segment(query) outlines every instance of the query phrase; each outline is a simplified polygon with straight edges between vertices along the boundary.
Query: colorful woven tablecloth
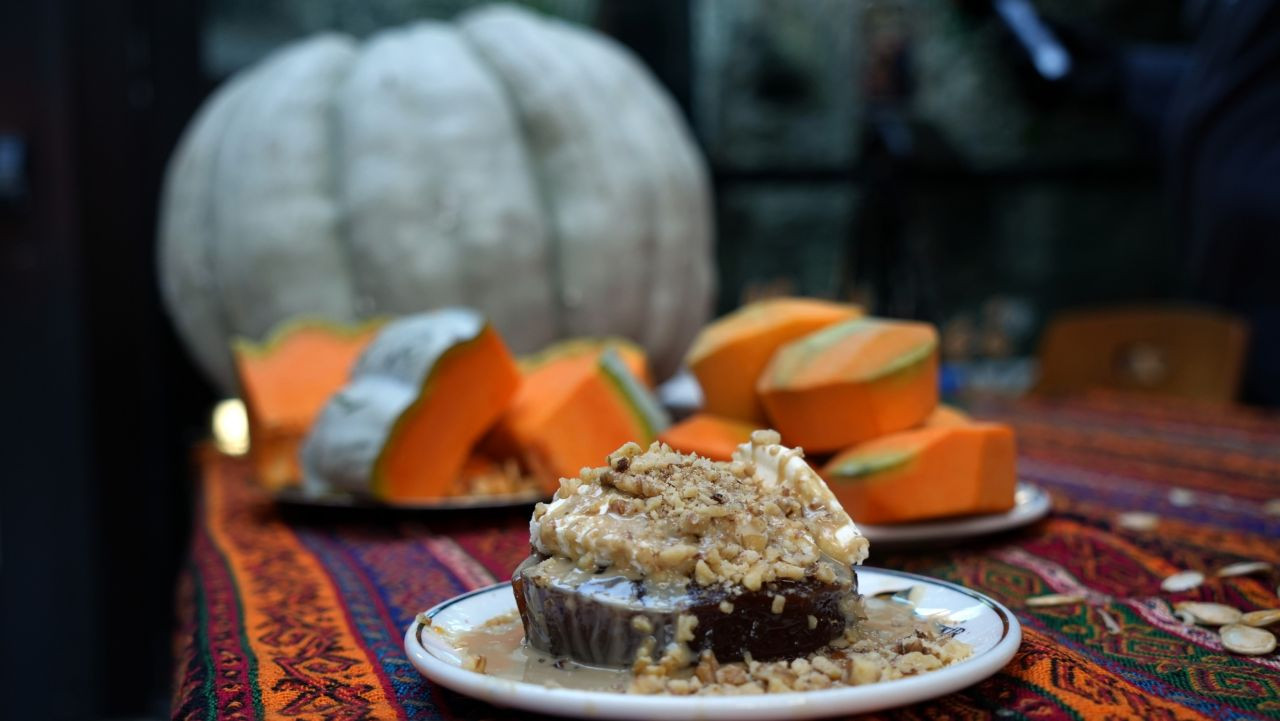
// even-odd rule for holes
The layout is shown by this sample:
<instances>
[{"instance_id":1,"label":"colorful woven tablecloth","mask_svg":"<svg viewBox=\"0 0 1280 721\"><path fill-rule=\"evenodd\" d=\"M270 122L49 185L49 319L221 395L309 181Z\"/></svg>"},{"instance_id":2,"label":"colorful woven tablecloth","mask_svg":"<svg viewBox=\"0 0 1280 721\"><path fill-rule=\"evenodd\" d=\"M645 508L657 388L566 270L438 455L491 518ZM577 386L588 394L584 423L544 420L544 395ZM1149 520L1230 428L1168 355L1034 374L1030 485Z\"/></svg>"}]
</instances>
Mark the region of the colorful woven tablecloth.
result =
<instances>
[{"instance_id":1,"label":"colorful woven tablecloth","mask_svg":"<svg viewBox=\"0 0 1280 721\"><path fill-rule=\"evenodd\" d=\"M1012 608L1024 625L1023 647L1003 672L963 692L877 716L885 718L1170 719L1280 718L1280 656L1242 657L1225 652L1213 631L1184 625L1171 614L1170 601L1189 599L1220 601L1245 610L1277 607L1278 572L1219 579L1212 572L1235 561L1280 561L1280 421L1259 415L1103 396L1071 401L1025 401L983 411L1017 427L1021 477L1052 492L1055 510L1047 520L1019 532L912 552L875 551L869 564L940 577L982 591ZM520 718L528 715L490 707L424 682L402 651L402 633L418 612L461 592L505 579L528 551L527 509L419 514L283 514L251 481L247 463L209 453L202 458L201 500L187 568L180 583L173 716L177 719L361 719ZM1195 590L1172 595L1159 590L1162 579L1183 568L1204 571L1209 580ZM1084 594L1084 604L1028 608L1025 598L1057 592ZM1150 511L1159 517L1154 530L1132 530L1118 519L1128 511Z\"/></svg>"}]
</instances>

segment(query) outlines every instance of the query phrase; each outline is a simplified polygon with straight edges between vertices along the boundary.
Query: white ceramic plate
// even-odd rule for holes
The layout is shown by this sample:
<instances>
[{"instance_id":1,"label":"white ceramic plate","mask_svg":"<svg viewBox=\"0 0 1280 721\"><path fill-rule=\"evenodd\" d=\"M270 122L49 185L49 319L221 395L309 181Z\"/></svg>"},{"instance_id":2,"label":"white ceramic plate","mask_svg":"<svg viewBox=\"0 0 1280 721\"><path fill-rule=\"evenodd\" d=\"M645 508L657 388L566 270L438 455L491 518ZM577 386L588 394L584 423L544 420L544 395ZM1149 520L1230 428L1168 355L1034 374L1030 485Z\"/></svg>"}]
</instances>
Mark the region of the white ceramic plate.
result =
<instances>
[{"instance_id":1,"label":"white ceramic plate","mask_svg":"<svg viewBox=\"0 0 1280 721\"><path fill-rule=\"evenodd\" d=\"M509 582L460 595L425 612L435 626L443 626L449 634L426 632L416 620L405 633L405 651L417 670L435 683L493 704L551 714L598 719L722 719L749 720L817 718L840 714L863 713L906 705L957 691L993 675L1012 658L1021 641L1021 627L1012 613L1000 603L958 585L908 573L869 568L858 569L859 590L866 594L919 586L917 612L938 612L943 624L960 628L957 637L972 646L974 655L960 663L918 676L854 687L750 696L652 696L559 688L501 679L462 669L460 654L447 639L516 608Z\"/></svg>"},{"instance_id":2,"label":"white ceramic plate","mask_svg":"<svg viewBox=\"0 0 1280 721\"><path fill-rule=\"evenodd\" d=\"M345 508L403 510L443 510L500 508L530 505L547 498L547 494L540 490L498 495L449 497L405 503L390 504L343 494L310 495L299 488L288 488L275 492L276 503L299 508Z\"/></svg>"},{"instance_id":3,"label":"white ceramic plate","mask_svg":"<svg viewBox=\"0 0 1280 721\"><path fill-rule=\"evenodd\" d=\"M1015 506L1007 512L907 524L879 525L857 524L863 535L867 537L874 547L878 545L906 545L930 542L962 539L1015 529L1035 522L1047 515L1051 509L1050 495L1036 485L1019 481L1015 496Z\"/></svg>"}]
</instances>

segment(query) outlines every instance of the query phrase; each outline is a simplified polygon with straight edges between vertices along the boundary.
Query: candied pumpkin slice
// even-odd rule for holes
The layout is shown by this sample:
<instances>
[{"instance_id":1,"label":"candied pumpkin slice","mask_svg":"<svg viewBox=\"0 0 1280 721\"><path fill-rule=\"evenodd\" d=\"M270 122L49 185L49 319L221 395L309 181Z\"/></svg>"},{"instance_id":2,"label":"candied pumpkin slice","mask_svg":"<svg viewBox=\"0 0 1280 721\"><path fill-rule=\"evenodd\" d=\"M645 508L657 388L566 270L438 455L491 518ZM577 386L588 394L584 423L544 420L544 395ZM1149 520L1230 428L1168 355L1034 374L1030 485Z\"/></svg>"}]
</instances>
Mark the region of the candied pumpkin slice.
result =
<instances>
[{"instance_id":1,"label":"candied pumpkin slice","mask_svg":"<svg viewBox=\"0 0 1280 721\"><path fill-rule=\"evenodd\" d=\"M873 318L862 318L830 326L779 348L756 386L773 425L789 443L817 453L835 451L878 436L921 425L938 404L938 336L933 326L923 323Z\"/></svg>"},{"instance_id":2,"label":"candied pumpkin slice","mask_svg":"<svg viewBox=\"0 0 1280 721\"><path fill-rule=\"evenodd\" d=\"M634 377L647 387L652 385L647 356L642 348L626 339L609 337L605 338L575 338L555 343L536 353L520 358L521 382L516 394L499 420L482 441L481 446L485 453L495 458L517 458L520 454L520 446L514 427L537 415L536 409L554 404L553 397L568 392L585 368L590 368L598 364L605 350L613 349Z\"/></svg>"},{"instance_id":3,"label":"candied pumpkin slice","mask_svg":"<svg viewBox=\"0 0 1280 721\"><path fill-rule=\"evenodd\" d=\"M858 523L885 524L909 522L961 515L1001 512L1013 508L1016 483L1014 433L1005 425L988 423L971 423L898 432L864 443L837 454L822 469L821 474L852 518Z\"/></svg>"},{"instance_id":4,"label":"candied pumpkin slice","mask_svg":"<svg viewBox=\"0 0 1280 721\"><path fill-rule=\"evenodd\" d=\"M658 439L681 453L695 453L700 456L719 461L729 461L739 445L750 442L751 432L757 428L754 424L699 412L659 433Z\"/></svg>"},{"instance_id":5,"label":"candied pumpkin slice","mask_svg":"<svg viewBox=\"0 0 1280 721\"><path fill-rule=\"evenodd\" d=\"M970 416L955 407L943 404L939 404L929 415L921 426L926 428L964 425L974 422Z\"/></svg>"},{"instance_id":6,"label":"candied pumpkin slice","mask_svg":"<svg viewBox=\"0 0 1280 721\"><path fill-rule=\"evenodd\" d=\"M302 456L305 485L320 491L336 490L370 496L392 503L448 496L478 439L496 421L514 395L519 383L519 368L502 339L482 315L469 309L451 308L405 317L385 326L358 361L349 381L326 405L304 445Z\"/></svg>"},{"instance_id":7,"label":"candied pumpkin slice","mask_svg":"<svg viewBox=\"0 0 1280 721\"><path fill-rule=\"evenodd\" d=\"M561 477L576 477L582 468L598 466L610 452L629 441L648 446L670 424L669 418L649 389L632 372L617 350L609 347L591 362L568 364L551 377L518 408L513 407L504 419L525 464L543 483L548 492L555 491Z\"/></svg>"},{"instance_id":8,"label":"candied pumpkin slice","mask_svg":"<svg viewBox=\"0 0 1280 721\"><path fill-rule=\"evenodd\" d=\"M385 321L377 320L358 325L344 325L321 319L302 318L278 326L262 343L243 338L233 339L232 348L236 373L249 420L250 452L259 483L273 490L298 484L302 480L298 451L304 437L326 402L345 382L358 357Z\"/></svg>"},{"instance_id":9,"label":"candied pumpkin slice","mask_svg":"<svg viewBox=\"0 0 1280 721\"><path fill-rule=\"evenodd\" d=\"M707 325L695 339L686 357L686 363L702 387L705 412L761 425L767 420L765 410L757 395L757 380L777 349L791 341L833 324L860 317L863 311L856 306L815 299L790 297L763 300L751 303Z\"/></svg>"}]
</instances>

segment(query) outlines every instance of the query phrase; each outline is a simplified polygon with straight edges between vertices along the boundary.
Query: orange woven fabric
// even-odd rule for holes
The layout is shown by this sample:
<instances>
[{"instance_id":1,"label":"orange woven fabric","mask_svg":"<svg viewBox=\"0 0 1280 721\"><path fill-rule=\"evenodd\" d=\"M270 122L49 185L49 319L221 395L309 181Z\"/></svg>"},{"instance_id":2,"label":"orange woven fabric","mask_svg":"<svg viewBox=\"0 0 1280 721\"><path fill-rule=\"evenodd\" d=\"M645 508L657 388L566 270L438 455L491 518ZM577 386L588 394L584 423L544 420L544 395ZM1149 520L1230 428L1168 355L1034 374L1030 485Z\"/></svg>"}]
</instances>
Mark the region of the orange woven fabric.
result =
<instances>
[{"instance_id":1,"label":"orange woven fabric","mask_svg":"<svg viewBox=\"0 0 1280 721\"><path fill-rule=\"evenodd\" d=\"M983 414L1010 422L1018 430L1021 478L1050 490L1056 507L1050 518L1027 529L991 538L906 552L874 551L870 564L944 578L984 592L1015 610L1025 629L1023 648L1001 673L969 689L927 703L880 714L878 718L1175 719L1280 718L1280 657L1239 657L1224 651L1211 630L1184 626L1171 615L1170 602L1187 599L1220 601L1245 610L1276 607L1280 572L1216 579L1212 571L1239 560L1280 561L1280 421L1267 416L1101 396L1071 402L1032 401L984 409ZM208 453L204 458L199 511L187 568L181 586L173 717L177 719L364 719L525 718L527 714L492 708L427 683L411 668L401 648L403 631L418 612L463 591L505 579L528 551L528 509L438 513L283 515L251 481L249 464ZM1181 569L1202 570L1209 578L1202 587L1177 595L1160 591L1161 579ZM1025 598L1055 592L1086 594L1085 604L1027 608ZM1156 530L1131 530L1118 523L1118 513L1138 510L1158 514Z\"/></svg>"}]
</instances>

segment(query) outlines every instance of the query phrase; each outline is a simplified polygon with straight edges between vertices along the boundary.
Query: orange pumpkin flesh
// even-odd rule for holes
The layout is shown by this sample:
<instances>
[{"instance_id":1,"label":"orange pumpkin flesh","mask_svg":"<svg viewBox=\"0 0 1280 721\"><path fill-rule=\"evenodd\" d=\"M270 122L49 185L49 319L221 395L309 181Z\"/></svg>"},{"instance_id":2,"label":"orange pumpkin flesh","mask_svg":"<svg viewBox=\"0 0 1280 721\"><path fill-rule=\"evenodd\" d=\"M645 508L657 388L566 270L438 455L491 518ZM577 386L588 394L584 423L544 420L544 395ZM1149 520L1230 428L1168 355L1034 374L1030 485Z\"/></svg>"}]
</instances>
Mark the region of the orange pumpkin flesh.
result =
<instances>
[{"instance_id":1,"label":"orange pumpkin flesh","mask_svg":"<svg viewBox=\"0 0 1280 721\"><path fill-rule=\"evenodd\" d=\"M524 378L534 378L539 374L554 373L557 366L562 363L576 361L581 362L596 359L609 348L614 349L634 376L647 386L652 387L653 383L644 349L629 340L614 337L596 338L587 337L568 339L551 345L536 353L520 357L518 363ZM513 403L519 401L519 396Z\"/></svg>"},{"instance_id":2,"label":"orange pumpkin flesh","mask_svg":"<svg viewBox=\"0 0 1280 721\"><path fill-rule=\"evenodd\" d=\"M701 385L704 396L704 412L763 425L767 416L756 392L756 381L776 350L788 342L835 323L859 317L862 311L855 306L805 298L778 298L752 303L706 326L696 338L686 358L686 363Z\"/></svg>"},{"instance_id":3,"label":"orange pumpkin flesh","mask_svg":"<svg viewBox=\"0 0 1280 721\"><path fill-rule=\"evenodd\" d=\"M658 439L675 449L684 453L694 453L716 461L729 461L734 451L741 444L749 441L751 434L757 425L703 413L698 413L672 426L659 434Z\"/></svg>"},{"instance_id":4,"label":"orange pumpkin flesh","mask_svg":"<svg viewBox=\"0 0 1280 721\"><path fill-rule=\"evenodd\" d=\"M614 349L599 355L592 355L559 364L555 371L525 379L530 389L523 391L522 402L509 408L504 421L522 460L549 492L556 490L560 478L577 476L582 467L601 465L608 454L630 440L648 446L666 426L666 419L652 397Z\"/></svg>"},{"instance_id":5,"label":"orange pumpkin flesh","mask_svg":"<svg viewBox=\"0 0 1280 721\"><path fill-rule=\"evenodd\" d=\"M413 501L450 495L476 442L503 412L519 385L520 375L515 360L494 328L487 323L479 335L444 352L430 371L416 400L403 412L388 436L373 470L373 491L375 496L393 502Z\"/></svg>"},{"instance_id":6,"label":"orange pumpkin flesh","mask_svg":"<svg viewBox=\"0 0 1280 721\"><path fill-rule=\"evenodd\" d=\"M913 430L892 434L861 444L836 455L822 469L821 474L852 518L859 523L876 524L902 523L951 516L1005 511L1013 507L1016 482L1014 435L1008 427L998 424L972 423Z\"/></svg>"},{"instance_id":7,"label":"orange pumpkin flesh","mask_svg":"<svg viewBox=\"0 0 1280 721\"><path fill-rule=\"evenodd\" d=\"M321 320L299 320L280 326L262 344L239 338L232 343L235 366L250 425L250 452L260 483L271 489L296 485L301 479L298 451L303 438L329 397L342 387L357 359L382 324L381 320L350 327Z\"/></svg>"},{"instance_id":8,"label":"orange pumpkin flesh","mask_svg":"<svg viewBox=\"0 0 1280 721\"><path fill-rule=\"evenodd\" d=\"M943 404L939 404L924 421L922 427L940 427L962 425L969 424L973 422L969 416L959 409Z\"/></svg>"},{"instance_id":9,"label":"orange pumpkin flesh","mask_svg":"<svg viewBox=\"0 0 1280 721\"><path fill-rule=\"evenodd\" d=\"M495 458L514 458L521 454L516 426L533 422L541 422L538 409L555 406L563 401L556 399L573 388L584 369L598 364L603 353L612 347L634 376L646 386L653 385L646 356L640 347L623 339L584 339L569 340L554 344L541 352L520 358L521 383L509 406L481 443L482 451ZM526 436L533 432L527 428L520 433Z\"/></svg>"},{"instance_id":10,"label":"orange pumpkin flesh","mask_svg":"<svg viewBox=\"0 0 1280 721\"><path fill-rule=\"evenodd\" d=\"M922 323L865 318L836 324L780 347L756 385L772 424L788 443L816 453L835 451L878 436L921 425L937 405L937 334L932 326Z\"/></svg>"}]
</instances>

